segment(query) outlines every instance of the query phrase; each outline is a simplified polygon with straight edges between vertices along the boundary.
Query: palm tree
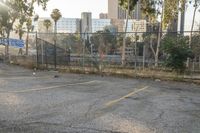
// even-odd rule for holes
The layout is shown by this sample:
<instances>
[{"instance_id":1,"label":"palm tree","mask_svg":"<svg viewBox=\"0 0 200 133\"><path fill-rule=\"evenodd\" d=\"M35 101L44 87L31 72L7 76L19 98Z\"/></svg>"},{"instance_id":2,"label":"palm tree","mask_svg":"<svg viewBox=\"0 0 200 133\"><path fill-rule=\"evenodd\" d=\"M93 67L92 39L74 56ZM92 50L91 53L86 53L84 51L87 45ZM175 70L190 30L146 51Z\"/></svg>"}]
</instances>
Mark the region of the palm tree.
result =
<instances>
[{"instance_id":1,"label":"palm tree","mask_svg":"<svg viewBox=\"0 0 200 133\"><path fill-rule=\"evenodd\" d=\"M45 26L47 34L47 38L48 38L48 34L49 26L50 28L52 24L50 20L49 19L45 19L43 22L44 27ZM44 61L43 56L43 43L42 46L42 65ZM47 67L47 63L46 50L46 45L45 48L45 55L46 65Z\"/></svg>"},{"instance_id":2,"label":"palm tree","mask_svg":"<svg viewBox=\"0 0 200 133\"><path fill-rule=\"evenodd\" d=\"M60 11L58 10L60 9L53 9L52 14L51 12L51 17L54 21L55 22L54 29L55 34L57 31L57 22L62 16Z\"/></svg>"},{"instance_id":3,"label":"palm tree","mask_svg":"<svg viewBox=\"0 0 200 133\"><path fill-rule=\"evenodd\" d=\"M57 22L62 16L60 11L58 10L60 9L53 9L52 14L51 12L51 17L54 21L54 48L55 52L54 57L54 65L56 70L56 63L57 65L56 59L56 55L57 57L56 53L57 55L56 46L56 38L57 26Z\"/></svg>"},{"instance_id":4,"label":"palm tree","mask_svg":"<svg viewBox=\"0 0 200 133\"><path fill-rule=\"evenodd\" d=\"M45 19L43 22L44 27L45 25L46 31L47 33L52 24L50 20L49 19Z\"/></svg>"}]
</instances>

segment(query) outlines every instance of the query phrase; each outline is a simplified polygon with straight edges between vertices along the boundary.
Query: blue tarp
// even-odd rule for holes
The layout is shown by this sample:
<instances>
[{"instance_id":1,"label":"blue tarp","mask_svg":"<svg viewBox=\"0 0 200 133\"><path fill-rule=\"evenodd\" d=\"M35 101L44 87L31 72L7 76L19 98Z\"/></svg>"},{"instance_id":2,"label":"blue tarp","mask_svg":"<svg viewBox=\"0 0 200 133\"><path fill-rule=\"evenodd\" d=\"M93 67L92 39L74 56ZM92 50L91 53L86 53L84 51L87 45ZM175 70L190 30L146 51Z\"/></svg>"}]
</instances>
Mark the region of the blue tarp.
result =
<instances>
[{"instance_id":1,"label":"blue tarp","mask_svg":"<svg viewBox=\"0 0 200 133\"><path fill-rule=\"evenodd\" d=\"M11 46L19 48L23 48L24 46L24 41L22 40L16 39L12 39L8 38L10 39L5 38L1 38L0 40L0 44L7 45L8 45L9 42L9 46Z\"/></svg>"}]
</instances>

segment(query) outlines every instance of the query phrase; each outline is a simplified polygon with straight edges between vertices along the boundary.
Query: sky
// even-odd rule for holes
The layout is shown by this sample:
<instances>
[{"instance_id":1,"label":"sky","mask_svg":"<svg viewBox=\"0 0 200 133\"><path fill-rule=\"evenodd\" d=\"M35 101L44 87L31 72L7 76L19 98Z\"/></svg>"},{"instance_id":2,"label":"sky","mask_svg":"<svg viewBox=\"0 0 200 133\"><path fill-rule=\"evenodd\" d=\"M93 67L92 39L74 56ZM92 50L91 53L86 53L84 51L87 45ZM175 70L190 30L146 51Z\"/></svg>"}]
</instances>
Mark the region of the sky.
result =
<instances>
[{"instance_id":1,"label":"sky","mask_svg":"<svg viewBox=\"0 0 200 133\"><path fill-rule=\"evenodd\" d=\"M92 18L99 18L99 13L107 13L108 7L108 0L49 0L46 11L43 11L41 7L36 7L36 14L37 14L41 17L50 17L51 11L56 8L58 8L61 12L63 17L68 18L80 18L81 16L81 12L92 12ZM185 22L185 30L187 30L187 31L191 29L192 16L193 12L193 8L192 6L188 6L186 13ZM196 16L195 24L195 28L200 22L200 13L198 12Z\"/></svg>"},{"instance_id":2,"label":"sky","mask_svg":"<svg viewBox=\"0 0 200 133\"><path fill-rule=\"evenodd\" d=\"M186 9L185 20L185 30L190 31L191 30L191 26L193 15L194 7L192 5L188 5ZM200 23L200 12L198 11L197 11L195 19L194 27L194 31L195 30L199 29Z\"/></svg>"},{"instance_id":3,"label":"sky","mask_svg":"<svg viewBox=\"0 0 200 133\"><path fill-rule=\"evenodd\" d=\"M62 14L63 17L70 18L80 18L81 16L81 12L92 12L92 16L93 18L97 18L99 17L99 13L104 12L102 13L106 13L107 11L107 1L109 0L49 0L47 7L47 11L43 11L40 6L40 8L36 7L36 13L41 17L49 17L52 10L56 8L58 8Z\"/></svg>"}]
</instances>

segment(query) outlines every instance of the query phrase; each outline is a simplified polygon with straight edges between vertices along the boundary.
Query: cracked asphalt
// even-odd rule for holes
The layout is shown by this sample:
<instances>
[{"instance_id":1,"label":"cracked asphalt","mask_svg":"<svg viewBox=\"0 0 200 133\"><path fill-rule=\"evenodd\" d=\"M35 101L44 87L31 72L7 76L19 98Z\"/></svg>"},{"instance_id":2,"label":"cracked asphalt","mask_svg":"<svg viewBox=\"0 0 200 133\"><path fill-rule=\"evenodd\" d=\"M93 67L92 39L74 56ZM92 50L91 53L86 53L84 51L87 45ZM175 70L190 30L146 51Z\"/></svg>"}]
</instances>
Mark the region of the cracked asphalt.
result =
<instances>
[{"instance_id":1,"label":"cracked asphalt","mask_svg":"<svg viewBox=\"0 0 200 133\"><path fill-rule=\"evenodd\" d=\"M194 84L163 81L157 82L152 80L136 79L130 79L111 77L107 76L103 77L95 75L87 75L60 73L53 71L37 71L35 76L33 75L33 71L16 66L9 66L4 64L0 64L0 133L200 133L200 86Z\"/></svg>"}]
</instances>

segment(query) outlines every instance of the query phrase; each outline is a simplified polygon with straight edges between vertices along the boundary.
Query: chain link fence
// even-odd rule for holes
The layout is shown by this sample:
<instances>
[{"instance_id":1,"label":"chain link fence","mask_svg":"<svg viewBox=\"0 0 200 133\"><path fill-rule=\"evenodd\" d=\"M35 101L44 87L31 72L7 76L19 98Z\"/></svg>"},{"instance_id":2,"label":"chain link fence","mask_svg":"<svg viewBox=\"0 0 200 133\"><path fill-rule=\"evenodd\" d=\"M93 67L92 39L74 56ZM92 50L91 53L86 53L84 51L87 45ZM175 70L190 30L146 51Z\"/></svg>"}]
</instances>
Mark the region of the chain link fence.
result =
<instances>
[{"instance_id":1,"label":"chain link fence","mask_svg":"<svg viewBox=\"0 0 200 133\"><path fill-rule=\"evenodd\" d=\"M130 32L126 33L120 32L100 31L95 33L56 33L58 34L50 33L32 33L26 34L23 36L26 45L28 43L28 56L31 56L35 63L37 67L42 67L48 69L53 69L71 67L90 68L95 69L98 71L104 68L122 68L141 69L154 68L158 68L162 69L165 68L165 63L167 58L167 54L163 50L164 41L166 41L165 36L172 36L174 40L172 41L177 41L177 37L181 35L176 32L161 32L163 33L155 32ZM200 71L200 32L194 31L190 47L193 53L193 57L189 61L189 70L196 71ZM10 56L20 57L26 55L26 46L25 44L25 48L21 49L10 47ZM185 31L182 35L189 45L189 37L190 33ZM124 52L125 58L124 64L122 66L123 46L123 42L125 42L125 48ZM156 56L159 59L156 62ZM160 34L160 41L158 39ZM127 38L123 41L124 37ZM160 45L159 47L158 45L159 41ZM3 51L0 52L3 54Z\"/></svg>"}]
</instances>

